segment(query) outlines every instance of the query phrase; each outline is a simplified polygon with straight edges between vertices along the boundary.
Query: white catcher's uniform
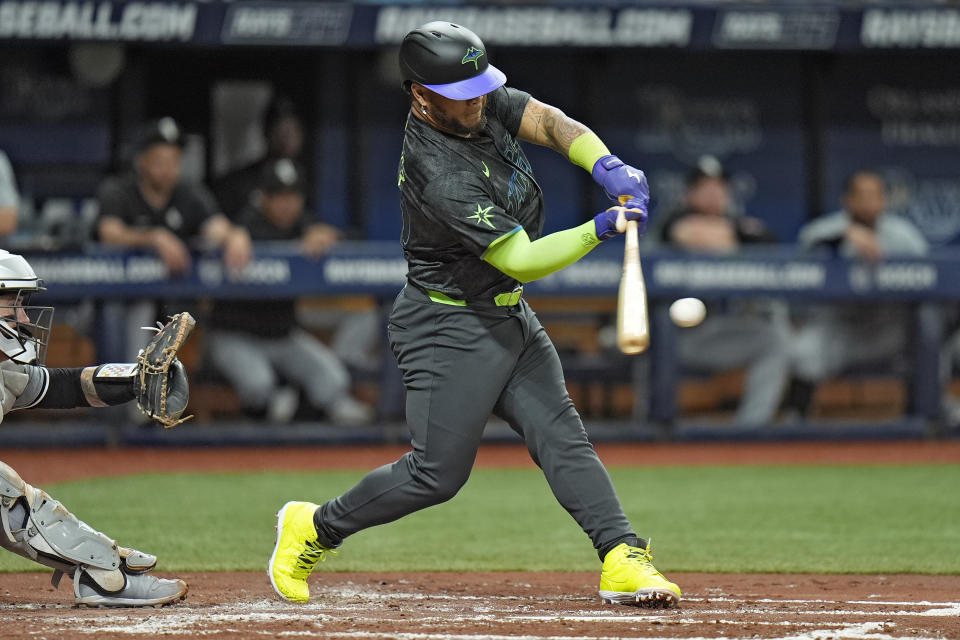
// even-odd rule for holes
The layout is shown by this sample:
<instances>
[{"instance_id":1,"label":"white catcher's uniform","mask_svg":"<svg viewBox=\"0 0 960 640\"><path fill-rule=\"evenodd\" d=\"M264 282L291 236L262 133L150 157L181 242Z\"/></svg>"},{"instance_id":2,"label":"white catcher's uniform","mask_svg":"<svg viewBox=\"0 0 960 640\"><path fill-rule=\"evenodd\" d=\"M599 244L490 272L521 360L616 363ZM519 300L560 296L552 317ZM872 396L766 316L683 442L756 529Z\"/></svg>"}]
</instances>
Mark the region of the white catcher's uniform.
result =
<instances>
[{"instance_id":1,"label":"white catcher's uniform","mask_svg":"<svg viewBox=\"0 0 960 640\"><path fill-rule=\"evenodd\" d=\"M146 574L158 563L156 556L120 546L113 540L88 526L47 493L26 483L12 467L0 460L0 547L54 569L52 582L56 587L64 574L73 576L76 604L94 606L156 606L182 599L188 590L184 581L161 579ZM0 404L3 416L11 410L34 406L42 400L48 389L49 373L45 367L21 364L8 360L0 362Z\"/></svg>"}]
</instances>

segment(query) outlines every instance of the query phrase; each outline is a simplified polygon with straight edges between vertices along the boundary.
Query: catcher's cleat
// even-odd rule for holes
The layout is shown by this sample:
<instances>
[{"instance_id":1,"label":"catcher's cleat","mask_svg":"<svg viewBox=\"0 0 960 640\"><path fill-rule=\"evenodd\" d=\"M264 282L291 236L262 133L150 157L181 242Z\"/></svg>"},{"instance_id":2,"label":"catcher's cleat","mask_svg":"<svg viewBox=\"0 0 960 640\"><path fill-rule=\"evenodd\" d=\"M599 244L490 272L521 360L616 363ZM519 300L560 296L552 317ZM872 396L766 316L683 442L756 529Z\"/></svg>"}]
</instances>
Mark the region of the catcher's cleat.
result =
<instances>
[{"instance_id":1,"label":"catcher's cleat","mask_svg":"<svg viewBox=\"0 0 960 640\"><path fill-rule=\"evenodd\" d=\"M275 591L284 598L296 602L307 602L309 598L309 588L307 578L313 570L318 561L325 561L327 552L335 555L336 551L322 546L317 540L317 532L314 524L313 517L318 505L312 503L291 501L286 503L277 515L277 541L269 562L268 573Z\"/></svg>"},{"instance_id":2,"label":"catcher's cleat","mask_svg":"<svg viewBox=\"0 0 960 640\"><path fill-rule=\"evenodd\" d=\"M120 591L113 593L106 592L81 571L79 576L75 577L75 604L79 606L94 607L160 607L185 599L188 589L187 583L179 579L165 579L143 574L126 574L126 586Z\"/></svg>"},{"instance_id":3,"label":"catcher's cleat","mask_svg":"<svg viewBox=\"0 0 960 640\"><path fill-rule=\"evenodd\" d=\"M603 602L612 604L616 603L653 608L668 608L678 604L682 595L679 587L665 578L652 564L652 554L649 542L646 549L629 546L625 543L620 544L607 554L603 563L599 594Z\"/></svg>"}]
</instances>

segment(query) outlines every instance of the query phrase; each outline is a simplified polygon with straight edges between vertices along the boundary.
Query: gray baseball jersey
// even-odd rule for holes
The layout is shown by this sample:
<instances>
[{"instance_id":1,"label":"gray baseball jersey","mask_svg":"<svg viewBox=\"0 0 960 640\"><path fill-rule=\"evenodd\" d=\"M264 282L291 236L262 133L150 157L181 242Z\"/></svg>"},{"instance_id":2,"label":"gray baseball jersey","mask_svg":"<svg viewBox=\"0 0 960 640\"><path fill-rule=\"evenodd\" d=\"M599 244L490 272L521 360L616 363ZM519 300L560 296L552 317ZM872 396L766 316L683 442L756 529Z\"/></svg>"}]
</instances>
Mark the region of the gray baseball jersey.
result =
<instances>
[{"instance_id":1,"label":"gray baseball jersey","mask_svg":"<svg viewBox=\"0 0 960 640\"><path fill-rule=\"evenodd\" d=\"M403 224L401 242L409 267L408 280L421 288L438 291L455 299L488 299L499 293L512 290L518 283L480 258L493 241L522 227L533 241L541 235L544 219L543 198L525 154L515 138L529 93L501 87L487 96L487 126L480 136L466 138L445 134L412 115L408 116L398 178Z\"/></svg>"}]
</instances>

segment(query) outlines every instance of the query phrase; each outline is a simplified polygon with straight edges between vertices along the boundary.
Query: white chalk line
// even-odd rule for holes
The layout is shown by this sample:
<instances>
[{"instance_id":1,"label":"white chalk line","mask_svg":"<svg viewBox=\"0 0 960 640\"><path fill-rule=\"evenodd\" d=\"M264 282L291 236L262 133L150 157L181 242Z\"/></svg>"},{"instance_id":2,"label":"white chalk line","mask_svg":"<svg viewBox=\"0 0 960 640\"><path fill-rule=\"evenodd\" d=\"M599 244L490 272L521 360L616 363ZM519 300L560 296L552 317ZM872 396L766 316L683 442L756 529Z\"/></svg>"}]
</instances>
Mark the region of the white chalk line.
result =
<instances>
[{"instance_id":1,"label":"white chalk line","mask_svg":"<svg viewBox=\"0 0 960 640\"><path fill-rule=\"evenodd\" d=\"M454 634L423 631L412 632L336 631L324 629L325 623L342 623L350 609L369 616L371 600L389 599L394 602L431 599L423 594L392 593L387 599L365 592L354 593L350 596L362 601L334 607L325 600L331 593L322 592L323 599L294 607L288 603L263 599L253 602L189 610L164 609L145 618L135 615L113 615L102 619L86 616L55 617L47 621L51 625L87 635L110 632L134 636L186 632L195 635L239 633L281 636L311 636L322 630L325 637L363 640L416 638L426 640L484 640L519 639L548 640L552 637L487 634ZM613 610L583 610L548 614L507 612L496 607L484 607L477 615L429 616L394 621L399 625L441 625L501 622L531 624L545 622L651 624L661 624L673 627L699 625L706 623L740 625L744 622L724 619L730 609L704 609L696 611L697 618L676 616L677 611L659 614L646 611L624 616ZM738 607L739 612L767 615L784 613L793 616L927 616L936 617L960 615L960 602L902 602L752 599L720 598L687 598L692 602L728 602L736 604L860 604L896 607L927 607L926 611L906 610L859 611L852 609L832 610L823 608L781 611L755 607ZM832 638L858 640L916 640L917 635L897 636L879 633L888 629L886 622L867 622L852 624L845 622L775 621L751 620L749 624L768 627L785 626L810 629L799 634L785 635L770 640L814 640L827 631ZM313 630L296 631L262 630L251 629L249 625L287 623L308 624ZM35 604L2 607L20 612L39 610ZM445 597L437 611L442 613L448 601L461 601L465 598ZM532 601L555 601L570 600L566 597L531 598ZM210 623L239 628L202 629ZM517 597L495 597L478 599L516 601ZM582 640L604 640L605 636L583 636ZM580 636L556 636L565 640L581 640ZM713 635L710 640L725 640ZM644 640L658 640L643 635ZM704 621L704 617L719 616Z\"/></svg>"}]
</instances>

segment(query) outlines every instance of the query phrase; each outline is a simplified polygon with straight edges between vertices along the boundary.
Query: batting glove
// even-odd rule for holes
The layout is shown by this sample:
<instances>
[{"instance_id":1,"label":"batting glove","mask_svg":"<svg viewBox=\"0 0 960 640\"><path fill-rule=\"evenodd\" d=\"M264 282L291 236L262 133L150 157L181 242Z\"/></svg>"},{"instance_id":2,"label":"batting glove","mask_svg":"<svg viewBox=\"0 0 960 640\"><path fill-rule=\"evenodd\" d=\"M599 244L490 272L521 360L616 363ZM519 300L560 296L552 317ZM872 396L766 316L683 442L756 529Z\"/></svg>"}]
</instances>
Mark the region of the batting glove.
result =
<instances>
[{"instance_id":1,"label":"batting glove","mask_svg":"<svg viewBox=\"0 0 960 640\"><path fill-rule=\"evenodd\" d=\"M616 155L606 155L597 160L592 171L592 176L597 183L602 186L609 197L613 200L619 202L622 197L627 196L648 201L650 196L648 183L644 172L629 165L624 164Z\"/></svg>"},{"instance_id":2,"label":"batting glove","mask_svg":"<svg viewBox=\"0 0 960 640\"><path fill-rule=\"evenodd\" d=\"M600 240L606 240L626 231L626 221L633 220L638 223L638 234L642 236L646 232L647 222L646 202L640 199L634 198L625 201L624 205L611 207L595 216L594 218L596 234Z\"/></svg>"}]
</instances>

